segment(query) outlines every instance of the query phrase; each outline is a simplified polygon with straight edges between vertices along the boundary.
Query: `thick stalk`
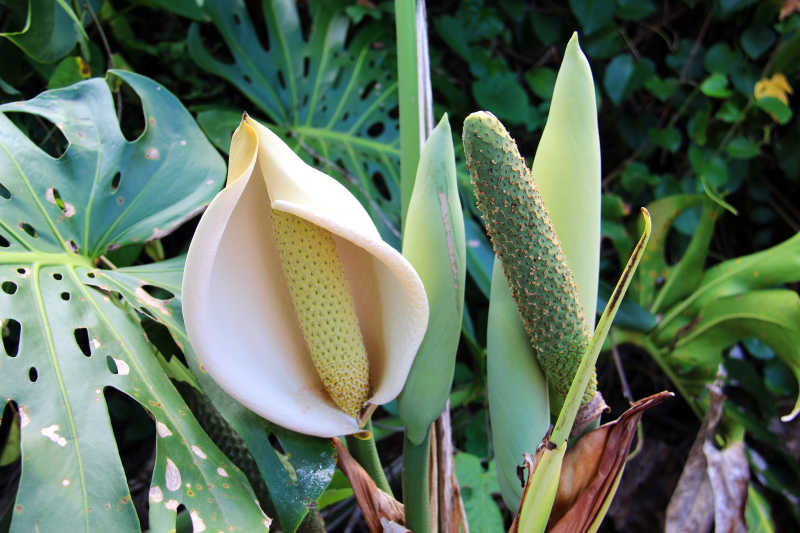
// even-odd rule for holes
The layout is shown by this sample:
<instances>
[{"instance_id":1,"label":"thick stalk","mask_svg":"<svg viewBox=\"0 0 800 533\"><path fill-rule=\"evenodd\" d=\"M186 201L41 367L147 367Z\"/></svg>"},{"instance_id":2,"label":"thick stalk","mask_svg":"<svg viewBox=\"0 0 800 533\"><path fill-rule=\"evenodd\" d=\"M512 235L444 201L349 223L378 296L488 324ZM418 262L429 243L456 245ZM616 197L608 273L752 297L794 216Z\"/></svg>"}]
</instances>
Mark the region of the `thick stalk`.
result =
<instances>
[{"instance_id":1,"label":"thick stalk","mask_svg":"<svg viewBox=\"0 0 800 533\"><path fill-rule=\"evenodd\" d=\"M348 449L353 457L366 471L380 489L390 495L393 495L392 491L384 472L378 453L374 437L372 422L370 419L364 427L364 431L369 433L369 438L363 438L352 435L347 436L346 440Z\"/></svg>"},{"instance_id":2,"label":"thick stalk","mask_svg":"<svg viewBox=\"0 0 800 533\"><path fill-rule=\"evenodd\" d=\"M430 428L421 443L417 446L404 437L403 452L403 462L402 485L406 519L406 527L416 533L427 533L431 531L430 493L429 483L430 443L431 433Z\"/></svg>"},{"instance_id":3,"label":"thick stalk","mask_svg":"<svg viewBox=\"0 0 800 533\"><path fill-rule=\"evenodd\" d=\"M398 67L400 143L401 153L401 219L404 227L405 217L413 186L422 143L417 67L416 0L395 0Z\"/></svg>"}]
</instances>

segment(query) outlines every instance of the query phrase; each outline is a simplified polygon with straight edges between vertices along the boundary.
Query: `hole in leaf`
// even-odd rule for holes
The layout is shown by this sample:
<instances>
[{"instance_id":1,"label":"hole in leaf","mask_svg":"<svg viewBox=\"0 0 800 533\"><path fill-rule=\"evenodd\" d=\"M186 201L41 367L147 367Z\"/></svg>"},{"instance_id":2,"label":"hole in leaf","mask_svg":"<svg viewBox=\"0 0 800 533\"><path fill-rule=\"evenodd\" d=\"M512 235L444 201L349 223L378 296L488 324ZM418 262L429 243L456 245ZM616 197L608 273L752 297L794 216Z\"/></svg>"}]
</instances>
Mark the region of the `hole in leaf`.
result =
<instances>
[{"instance_id":1,"label":"hole in leaf","mask_svg":"<svg viewBox=\"0 0 800 533\"><path fill-rule=\"evenodd\" d=\"M237 26L241 24L241 20L238 14L234 13L233 16L233 20L234 22Z\"/></svg>"},{"instance_id":2,"label":"hole in leaf","mask_svg":"<svg viewBox=\"0 0 800 533\"><path fill-rule=\"evenodd\" d=\"M304 78L308 78L310 67L310 58L306 55L303 59L303 76Z\"/></svg>"},{"instance_id":3,"label":"hole in leaf","mask_svg":"<svg viewBox=\"0 0 800 533\"><path fill-rule=\"evenodd\" d=\"M24 276L25 275L29 272L28 271L25 267L20 267L16 269L17 273Z\"/></svg>"},{"instance_id":4,"label":"hole in leaf","mask_svg":"<svg viewBox=\"0 0 800 533\"><path fill-rule=\"evenodd\" d=\"M249 84L252 83L252 79L248 75L244 74L243 77L244 81Z\"/></svg>"},{"instance_id":5,"label":"hole in leaf","mask_svg":"<svg viewBox=\"0 0 800 533\"><path fill-rule=\"evenodd\" d=\"M383 198L387 200L391 200L392 196L390 191L387 185L384 177L382 173L376 171L371 176L374 183L377 189Z\"/></svg>"},{"instance_id":6,"label":"hole in leaf","mask_svg":"<svg viewBox=\"0 0 800 533\"><path fill-rule=\"evenodd\" d=\"M156 320L158 320L157 319L150 310L143 306L138 306L138 311L146 316L151 319Z\"/></svg>"},{"instance_id":7,"label":"hole in leaf","mask_svg":"<svg viewBox=\"0 0 800 533\"><path fill-rule=\"evenodd\" d=\"M399 108L398 106L394 106L388 110L387 115L391 118L395 120L399 119Z\"/></svg>"},{"instance_id":8,"label":"hole in leaf","mask_svg":"<svg viewBox=\"0 0 800 533\"><path fill-rule=\"evenodd\" d=\"M69 144L65 136L57 126L47 119L40 116L27 113L11 112L6 112L5 115L36 145L53 158L58 159L66 152Z\"/></svg>"},{"instance_id":9,"label":"hole in leaf","mask_svg":"<svg viewBox=\"0 0 800 533\"><path fill-rule=\"evenodd\" d=\"M385 128L383 122L376 122L369 126L367 130L367 134L371 137L375 138L380 136L384 132Z\"/></svg>"},{"instance_id":10,"label":"hole in leaf","mask_svg":"<svg viewBox=\"0 0 800 533\"><path fill-rule=\"evenodd\" d=\"M251 22L250 26L254 31L261 46L265 50L270 50L270 39L265 22L264 21L266 20L263 9L263 2L246 1L244 3Z\"/></svg>"},{"instance_id":11,"label":"hole in leaf","mask_svg":"<svg viewBox=\"0 0 800 533\"><path fill-rule=\"evenodd\" d=\"M68 217L72 217L75 213L75 209L73 205L68 203L64 202L58 190L51 187L46 190L45 196L47 201L57 206L64 216Z\"/></svg>"},{"instance_id":12,"label":"hole in leaf","mask_svg":"<svg viewBox=\"0 0 800 533\"><path fill-rule=\"evenodd\" d=\"M278 80L280 85L282 89L286 89L286 83L283 72L279 70L277 73L278 75Z\"/></svg>"},{"instance_id":13,"label":"hole in leaf","mask_svg":"<svg viewBox=\"0 0 800 533\"><path fill-rule=\"evenodd\" d=\"M312 26L312 20L309 3L304 3L299 2L297 3L300 26L303 38L304 41L308 41Z\"/></svg>"},{"instance_id":14,"label":"hole in leaf","mask_svg":"<svg viewBox=\"0 0 800 533\"><path fill-rule=\"evenodd\" d=\"M57 272L54 272L52 275L53 279L58 280L62 280L63 277L61 273Z\"/></svg>"},{"instance_id":15,"label":"hole in leaf","mask_svg":"<svg viewBox=\"0 0 800 533\"><path fill-rule=\"evenodd\" d=\"M119 91L121 96L121 111L120 130L123 136L129 141L135 141L143 134L145 127L145 120L143 108L141 100L136 92L131 89L128 85L123 83L120 87Z\"/></svg>"},{"instance_id":16,"label":"hole in leaf","mask_svg":"<svg viewBox=\"0 0 800 533\"><path fill-rule=\"evenodd\" d=\"M150 285L145 285L141 288L151 296L159 300L169 300L174 298L174 294L167 290L156 286Z\"/></svg>"},{"instance_id":17,"label":"hole in leaf","mask_svg":"<svg viewBox=\"0 0 800 533\"><path fill-rule=\"evenodd\" d=\"M0 247L8 247L10 246L10 242L2 235L0 235Z\"/></svg>"},{"instance_id":18,"label":"hole in leaf","mask_svg":"<svg viewBox=\"0 0 800 533\"><path fill-rule=\"evenodd\" d=\"M223 64L232 65L235 63L234 58L226 44L224 39L214 24L203 24L199 25L200 35L203 45L212 57Z\"/></svg>"},{"instance_id":19,"label":"hole in leaf","mask_svg":"<svg viewBox=\"0 0 800 533\"><path fill-rule=\"evenodd\" d=\"M92 279L96 277L95 273L93 272L89 272L88 274L87 272L87 277Z\"/></svg>"},{"instance_id":20,"label":"hole in leaf","mask_svg":"<svg viewBox=\"0 0 800 533\"><path fill-rule=\"evenodd\" d=\"M149 342L155 346L158 350L169 361L173 357L177 357L180 362L188 368L185 356L179 346L178 346L169 330L164 325L144 316L141 321L142 327Z\"/></svg>"},{"instance_id":21,"label":"hole in leaf","mask_svg":"<svg viewBox=\"0 0 800 533\"><path fill-rule=\"evenodd\" d=\"M74 331L74 336L76 343L82 352L86 357L91 357L91 349L90 345L88 332L87 328L76 328Z\"/></svg>"},{"instance_id":22,"label":"hole in leaf","mask_svg":"<svg viewBox=\"0 0 800 533\"><path fill-rule=\"evenodd\" d=\"M21 473L20 418L17 404L13 401L8 401L3 409L0 424L0 449L6 457L13 458L10 463L0 467L0 495L13 495L17 493ZM10 507L13 502L13 497L0 503L0 515L5 515L7 511L6 505Z\"/></svg>"},{"instance_id":23,"label":"hole in leaf","mask_svg":"<svg viewBox=\"0 0 800 533\"><path fill-rule=\"evenodd\" d=\"M117 375L119 372L115 361L114 358L109 355L107 356L106 357L106 364L108 369L112 374Z\"/></svg>"},{"instance_id":24,"label":"hole in leaf","mask_svg":"<svg viewBox=\"0 0 800 533\"><path fill-rule=\"evenodd\" d=\"M38 372L36 368L31 366L28 373L29 379L32 382L36 382L38 378Z\"/></svg>"},{"instance_id":25,"label":"hole in leaf","mask_svg":"<svg viewBox=\"0 0 800 533\"><path fill-rule=\"evenodd\" d=\"M139 519L141 531L150 530L147 517L148 505L148 496L156 454L156 435L154 419L148 411L135 399L115 388L109 386L102 389L108 412L109 418L122 465ZM192 531L190 526L188 530L177 529L179 531Z\"/></svg>"},{"instance_id":26,"label":"hole in leaf","mask_svg":"<svg viewBox=\"0 0 800 533\"><path fill-rule=\"evenodd\" d=\"M118 191L121 179L121 174L122 173L118 172L113 176L111 183L111 191L112 193L116 193Z\"/></svg>"},{"instance_id":27,"label":"hole in leaf","mask_svg":"<svg viewBox=\"0 0 800 533\"><path fill-rule=\"evenodd\" d=\"M71 251L76 254L78 254L80 250L79 251L79 247L77 244L74 240L68 239L65 243L70 250Z\"/></svg>"},{"instance_id":28,"label":"hole in leaf","mask_svg":"<svg viewBox=\"0 0 800 533\"><path fill-rule=\"evenodd\" d=\"M4 198L5 199L9 199L11 198L11 194L9 190L1 183L0 184L0 197Z\"/></svg>"},{"instance_id":29,"label":"hole in leaf","mask_svg":"<svg viewBox=\"0 0 800 533\"><path fill-rule=\"evenodd\" d=\"M363 100L367 99L372 92L376 87L377 85L377 81L372 81L365 86L360 96L361 100Z\"/></svg>"},{"instance_id":30,"label":"hole in leaf","mask_svg":"<svg viewBox=\"0 0 800 533\"><path fill-rule=\"evenodd\" d=\"M16 357L18 354L21 337L21 325L17 320L9 318L2 320L2 341L4 349L7 355L11 357Z\"/></svg>"},{"instance_id":31,"label":"hole in leaf","mask_svg":"<svg viewBox=\"0 0 800 533\"><path fill-rule=\"evenodd\" d=\"M349 112L345 112L342 116L341 122L347 122L350 116Z\"/></svg>"},{"instance_id":32,"label":"hole in leaf","mask_svg":"<svg viewBox=\"0 0 800 533\"><path fill-rule=\"evenodd\" d=\"M61 299L65 301L69 301L71 296L69 292L65 291L60 294Z\"/></svg>"},{"instance_id":33,"label":"hole in leaf","mask_svg":"<svg viewBox=\"0 0 800 533\"><path fill-rule=\"evenodd\" d=\"M16 293L18 288L16 283L9 281L4 281L1 286L3 291L7 294L12 295Z\"/></svg>"},{"instance_id":34,"label":"hole in leaf","mask_svg":"<svg viewBox=\"0 0 800 533\"><path fill-rule=\"evenodd\" d=\"M268 439L269 442L275 451L282 455L287 455L283 448L280 442L274 433L270 433Z\"/></svg>"},{"instance_id":35,"label":"hole in leaf","mask_svg":"<svg viewBox=\"0 0 800 533\"><path fill-rule=\"evenodd\" d=\"M23 231L31 237L33 238L37 238L38 237L38 233L35 228L28 223L24 222L20 222L19 226Z\"/></svg>"}]
</instances>

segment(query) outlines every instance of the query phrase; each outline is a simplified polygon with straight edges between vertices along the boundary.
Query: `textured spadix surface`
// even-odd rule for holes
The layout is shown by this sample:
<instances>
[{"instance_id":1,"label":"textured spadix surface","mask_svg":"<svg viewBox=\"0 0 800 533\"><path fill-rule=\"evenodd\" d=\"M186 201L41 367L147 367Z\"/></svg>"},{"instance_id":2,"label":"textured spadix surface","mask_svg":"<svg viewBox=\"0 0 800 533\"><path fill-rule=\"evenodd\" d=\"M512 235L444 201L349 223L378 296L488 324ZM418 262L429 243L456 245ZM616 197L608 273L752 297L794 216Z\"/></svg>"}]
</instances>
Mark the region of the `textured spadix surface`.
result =
<instances>
[{"instance_id":1,"label":"textured spadix surface","mask_svg":"<svg viewBox=\"0 0 800 533\"><path fill-rule=\"evenodd\" d=\"M293 215L329 233L336 248L355 309L368 359L370 389L368 403L381 404L392 400L402 388L428 323L428 307L423 285L412 266L383 240L361 204L337 181L307 165L271 131L246 115L232 139L226 188L217 195L202 218L189 249L183 285L184 309L187 332L206 370L232 397L272 422L303 433L325 437L358 432L357 420L334 403L316 370L294 306L274 236L273 210Z\"/></svg>"}]
</instances>

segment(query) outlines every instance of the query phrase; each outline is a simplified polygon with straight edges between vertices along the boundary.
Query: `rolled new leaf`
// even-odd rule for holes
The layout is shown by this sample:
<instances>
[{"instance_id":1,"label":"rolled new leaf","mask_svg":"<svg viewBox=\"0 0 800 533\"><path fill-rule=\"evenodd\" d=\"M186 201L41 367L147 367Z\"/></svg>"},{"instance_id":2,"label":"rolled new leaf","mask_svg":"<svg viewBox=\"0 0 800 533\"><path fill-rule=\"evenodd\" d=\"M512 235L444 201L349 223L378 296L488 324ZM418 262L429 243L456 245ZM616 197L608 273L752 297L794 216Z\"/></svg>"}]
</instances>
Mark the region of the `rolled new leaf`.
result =
<instances>
[{"instance_id":1,"label":"rolled new leaf","mask_svg":"<svg viewBox=\"0 0 800 533\"><path fill-rule=\"evenodd\" d=\"M567 45L556 80L546 123L532 165L533 179L541 195L561 244L567 263L572 270L587 322L590 326L594 325L598 292L601 216L601 161L595 88L589 64L579 46L576 32Z\"/></svg>"},{"instance_id":2,"label":"rolled new leaf","mask_svg":"<svg viewBox=\"0 0 800 533\"><path fill-rule=\"evenodd\" d=\"M584 352L589 344L591 329L587 322L576 284L547 211L530 173L514 141L497 118L489 112L476 112L467 117L464 124L463 143L479 209L496 253L500 259L531 344L551 387L561 400L565 398ZM584 402L590 401L595 395L597 378L593 376L584 394Z\"/></svg>"},{"instance_id":3,"label":"rolled new leaf","mask_svg":"<svg viewBox=\"0 0 800 533\"><path fill-rule=\"evenodd\" d=\"M420 158L415 182L406 217L403 242L403 255L413 266L423 281L430 309L428 327L403 390L398 399L398 410L406 429L406 436L414 445L422 442L431 423L441 414L450 392L454 371L456 353L460 336L463 309L466 256L463 215L458 193L453 145L449 123L446 114L428 138Z\"/></svg>"}]
</instances>

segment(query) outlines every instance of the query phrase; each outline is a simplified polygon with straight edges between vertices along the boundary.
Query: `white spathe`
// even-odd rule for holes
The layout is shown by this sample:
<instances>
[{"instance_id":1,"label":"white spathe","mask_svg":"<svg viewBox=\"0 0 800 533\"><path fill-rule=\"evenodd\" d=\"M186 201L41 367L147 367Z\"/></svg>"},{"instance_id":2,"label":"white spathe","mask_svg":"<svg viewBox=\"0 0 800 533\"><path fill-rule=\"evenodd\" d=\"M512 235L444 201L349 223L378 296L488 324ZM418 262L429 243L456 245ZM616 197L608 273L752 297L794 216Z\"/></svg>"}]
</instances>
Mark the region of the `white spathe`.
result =
<instances>
[{"instance_id":1,"label":"white spathe","mask_svg":"<svg viewBox=\"0 0 800 533\"><path fill-rule=\"evenodd\" d=\"M232 397L271 422L302 433L324 437L351 434L359 431L358 421L341 410L332 402L314 367L296 315L273 236L271 214L273 209L293 214L332 233L354 301L370 363L370 404L380 405L393 400L402 389L428 323L428 303L421 280L409 262L382 239L366 211L351 193L333 178L307 165L274 133L245 114L232 139L226 187L214 198L200 221L188 251L182 289L184 317L188 336L203 368Z\"/></svg>"}]
</instances>

